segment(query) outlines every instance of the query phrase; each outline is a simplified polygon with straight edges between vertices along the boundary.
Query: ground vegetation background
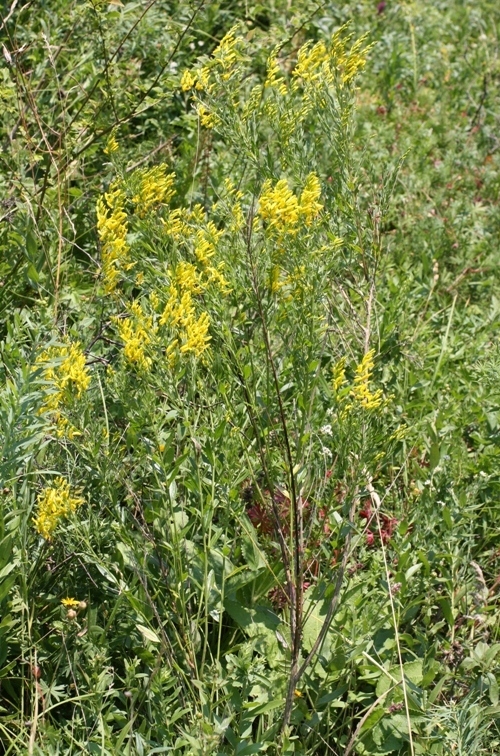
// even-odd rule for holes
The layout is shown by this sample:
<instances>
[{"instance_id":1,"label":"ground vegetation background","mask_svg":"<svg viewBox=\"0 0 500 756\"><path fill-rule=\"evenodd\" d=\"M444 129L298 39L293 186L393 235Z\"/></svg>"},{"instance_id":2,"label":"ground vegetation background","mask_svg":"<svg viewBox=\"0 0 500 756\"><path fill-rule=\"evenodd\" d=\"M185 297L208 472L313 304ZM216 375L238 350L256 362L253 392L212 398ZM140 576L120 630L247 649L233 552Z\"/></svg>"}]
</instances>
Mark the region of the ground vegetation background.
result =
<instances>
[{"instance_id":1,"label":"ground vegetation background","mask_svg":"<svg viewBox=\"0 0 500 756\"><path fill-rule=\"evenodd\" d=\"M5 754L286 754L374 756L381 754L489 755L500 752L499 705L499 318L500 7L489 0L286 2L75 0L16 1L2 5L0 78L0 753Z\"/></svg>"}]
</instances>

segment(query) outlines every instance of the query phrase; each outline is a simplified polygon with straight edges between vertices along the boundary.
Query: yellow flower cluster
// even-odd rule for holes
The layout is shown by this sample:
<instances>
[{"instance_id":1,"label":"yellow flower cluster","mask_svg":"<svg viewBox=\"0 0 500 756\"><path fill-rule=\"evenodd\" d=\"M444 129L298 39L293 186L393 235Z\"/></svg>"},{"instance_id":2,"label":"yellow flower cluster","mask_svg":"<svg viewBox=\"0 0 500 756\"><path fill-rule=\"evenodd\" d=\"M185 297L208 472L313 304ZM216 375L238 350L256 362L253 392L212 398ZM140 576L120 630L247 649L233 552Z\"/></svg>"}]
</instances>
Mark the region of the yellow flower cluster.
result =
<instances>
[{"instance_id":1,"label":"yellow flower cluster","mask_svg":"<svg viewBox=\"0 0 500 756\"><path fill-rule=\"evenodd\" d=\"M321 195L321 186L318 178L314 173L310 173L306 180L304 188L301 194L299 206L299 211L304 220L306 225L310 225L323 208L323 205L318 202Z\"/></svg>"},{"instance_id":2,"label":"yellow flower cluster","mask_svg":"<svg viewBox=\"0 0 500 756\"><path fill-rule=\"evenodd\" d=\"M212 112L203 104L199 103L197 107L198 116L199 116L201 124L206 128L211 129L216 127L220 122L220 118L216 114Z\"/></svg>"},{"instance_id":3,"label":"yellow flower cluster","mask_svg":"<svg viewBox=\"0 0 500 756\"><path fill-rule=\"evenodd\" d=\"M169 202L175 192L174 186L175 173L166 174L167 168L165 164L161 164L152 168L139 171L136 174L139 180L139 188L137 194L133 197L133 201L136 206L137 215L142 218L151 210L162 204Z\"/></svg>"},{"instance_id":4,"label":"yellow flower cluster","mask_svg":"<svg viewBox=\"0 0 500 756\"><path fill-rule=\"evenodd\" d=\"M130 315L125 320L115 319L119 335L123 342L123 354L126 361L138 370L146 372L150 369L152 362L151 358L147 354L147 350L152 343L157 330L154 325L152 316L146 316L140 304L134 301L131 305L130 310Z\"/></svg>"},{"instance_id":5,"label":"yellow flower cluster","mask_svg":"<svg viewBox=\"0 0 500 756\"><path fill-rule=\"evenodd\" d=\"M105 149L103 153L109 155L119 150L119 145L116 139L115 131L112 131L110 135Z\"/></svg>"},{"instance_id":6,"label":"yellow flower cluster","mask_svg":"<svg viewBox=\"0 0 500 756\"><path fill-rule=\"evenodd\" d=\"M229 285L222 272L223 266L223 262L216 266L212 265L210 261L216 252L216 247L224 231L218 230L213 222L209 221L204 229L199 230L196 235L194 250L195 257L202 268L204 277L206 277L207 283L212 282L216 283L223 291L229 291Z\"/></svg>"},{"instance_id":7,"label":"yellow flower cluster","mask_svg":"<svg viewBox=\"0 0 500 756\"><path fill-rule=\"evenodd\" d=\"M82 435L82 432L77 429L67 418L58 413L57 414L57 423L56 434L58 438L64 438L73 441L77 437Z\"/></svg>"},{"instance_id":8,"label":"yellow flower cluster","mask_svg":"<svg viewBox=\"0 0 500 756\"><path fill-rule=\"evenodd\" d=\"M195 256L200 264L204 267L209 266L209 261L215 254L216 250L216 246L223 232L218 230L213 222L209 221L206 228L198 231L196 235L196 241L194 249Z\"/></svg>"},{"instance_id":9,"label":"yellow flower cluster","mask_svg":"<svg viewBox=\"0 0 500 756\"><path fill-rule=\"evenodd\" d=\"M363 47L367 34L363 36L353 44L349 51L347 47L352 37L352 35L344 36L346 26L344 26L333 35L329 48L321 41L313 45L309 42L302 46L298 52L297 63L293 72L294 77L306 84L313 84L321 80L332 83L338 75L341 85L351 82L359 71L365 66L368 53L372 45Z\"/></svg>"},{"instance_id":10,"label":"yellow flower cluster","mask_svg":"<svg viewBox=\"0 0 500 756\"><path fill-rule=\"evenodd\" d=\"M191 263L183 261L178 264L176 271L176 279L179 286L182 290L190 292L194 294L201 293L203 290L198 272L196 266Z\"/></svg>"},{"instance_id":11,"label":"yellow flower cluster","mask_svg":"<svg viewBox=\"0 0 500 756\"><path fill-rule=\"evenodd\" d=\"M207 313L203 312L198 319L191 317L187 318L185 324L185 340L180 349L181 353L193 352L196 357L200 357L207 348L211 337L208 332L210 324L210 320Z\"/></svg>"},{"instance_id":12,"label":"yellow flower cluster","mask_svg":"<svg viewBox=\"0 0 500 756\"><path fill-rule=\"evenodd\" d=\"M349 51L347 51L347 45L353 35L350 35L346 38L342 38L343 29L341 29L332 37L330 58L333 66L340 70L342 84L349 83L366 64L367 56L373 45L363 46L369 34L365 34L354 43Z\"/></svg>"},{"instance_id":13,"label":"yellow flower cluster","mask_svg":"<svg viewBox=\"0 0 500 756\"><path fill-rule=\"evenodd\" d=\"M55 391L49 395L43 408L49 411L57 411L60 405L70 396L75 396L79 399L87 389L91 380L84 355L79 343L73 343L52 349L41 356L39 362L44 363L49 361L60 364L51 365L44 372L44 378L53 384Z\"/></svg>"},{"instance_id":14,"label":"yellow flower cluster","mask_svg":"<svg viewBox=\"0 0 500 756\"><path fill-rule=\"evenodd\" d=\"M236 25L225 35L213 53L213 60L226 72L233 68L239 57L238 47L243 43L243 37L235 35L238 27Z\"/></svg>"},{"instance_id":15,"label":"yellow flower cluster","mask_svg":"<svg viewBox=\"0 0 500 756\"><path fill-rule=\"evenodd\" d=\"M229 230L235 232L241 231L245 225L245 218L241 204L238 200L230 207L231 217L231 222L229 226Z\"/></svg>"},{"instance_id":16,"label":"yellow flower cluster","mask_svg":"<svg viewBox=\"0 0 500 756\"><path fill-rule=\"evenodd\" d=\"M205 91L209 94L213 89L215 85L210 83L210 69L207 65L191 73L194 80L194 86L196 90L201 91ZM185 80L185 86L187 80Z\"/></svg>"},{"instance_id":17,"label":"yellow flower cluster","mask_svg":"<svg viewBox=\"0 0 500 756\"><path fill-rule=\"evenodd\" d=\"M54 532L61 519L74 512L85 500L81 497L71 495L71 490L68 482L63 477L58 477L54 482L53 486L45 488L43 492L38 496L37 505L37 515L34 521L35 528L42 537L47 540L51 540Z\"/></svg>"},{"instance_id":18,"label":"yellow flower cluster","mask_svg":"<svg viewBox=\"0 0 500 756\"><path fill-rule=\"evenodd\" d=\"M197 319L194 305L194 301L189 291L182 293L172 284L169 293L169 299L160 320L161 325L168 324L176 328L178 335L169 346L168 355L171 362L175 360L175 350L179 347L181 353L185 354L191 351L197 357L201 356L208 347L210 339L208 332L210 321L207 313L203 313Z\"/></svg>"},{"instance_id":19,"label":"yellow flower cluster","mask_svg":"<svg viewBox=\"0 0 500 756\"><path fill-rule=\"evenodd\" d=\"M264 184L259 201L258 216L268 223L268 228L279 233L286 232L292 234L297 233L299 221L302 217L306 225L310 225L323 207L318 201L321 195L321 187L316 174L312 173L307 177L304 188L299 199L290 188L286 179L282 179L273 186L271 181L267 180Z\"/></svg>"},{"instance_id":20,"label":"yellow flower cluster","mask_svg":"<svg viewBox=\"0 0 500 756\"><path fill-rule=\"evenodd\" d=\"M222 265L214 266L212 260L216 253L216 246L223 233L210 220L204 228L197 231L195 239L194 252L199 268L192 263L185 261L180 262L171 276L172 280L169 290L169 297L160 320L160 325L169 325L176 330L176 337L167 350L170 361L175 360L175 353L178 347L181 354L192 353L199 358L207 349L211 338L209 334L210 319L206 311L197 316L194 297L203 292L210 283L214 283L223 291L227 291L229 286L222 272Z\"/></svg>"},{"instance_id":21,"label":"yellow flower cluster","mask_svg":"<svg viewBox=\"0 0 500 756\"><path fill-rule=\"evenodd\" d=\"M133 265L128 259L129 247L126 240L128 229L127 216L123 209L125 196L121 189L115 184L105 196L98 199L97 206L97 227L99 238L101 242L102 270L106 294L114 291L117 285L120 274L123 270L129 270Z\"/></svg>"},{"instance_id":22,"label":"yellow flower cluster","mask_svg":"<svg viewBox=\"0 0 500 756\"><path fill-rule=\"evenodd\" d=\"M227 81L232 75L236 63L241 57L240 48L244 41L242 37L236 35L237 27L233 27L223 38L213 52L211 59L203 66L200 68L192 70L187 69L183 71L180 82L181 90L185 92L193 89L209 93L213 91L214 85L214 81L211 76L212 70L218 70L221 74L222 81Z\"/></svg>"},{"instance_id":23,"label":"yellow flower cluster","mask_svg":"<svg viewBox=\"0 0 500 756\"><path fill-rule=\"evenodd\" d=\"M264 86L266 88L275 88L281 95L285 95L287 92L287 87L276 57L273 55L268 59L267 66L267 75Z\"/></svg>"},{"instance_id":24,"label":"yellow flower cluster","mask_svg":"<svg viewBox=\"0 0 500 756\"><path fill-rule=\"evenodd\" d=\"M230 216L230 220L227 226L228 231L239 232L245 225L245 218L241 202L244 196L242 192L236 187L231 179L227 177L224 181L224 192L220 204L224 206L226 214ZM213 207L214 211L219 203Z\"/></svg>"},{"instance_id":25,"label":"yellow flower cluster","mask_svg":"<svg viewBox=\"0 0 500 756\"><path fill-rule=\"evenodd\" d=\"M346 361L345 357L341 357L339 361L334 365L333 372L333 387L335 394L343 387L346 382L345 369Z\"/></svg>"},{"instance_id":26,"label":"yellow flower cluster","mask_svg":"<svg viewBox=\"0 0 500 756\"><path fill-rule=\"evenodd\" d=\"M197 79L196 75L188 69L185 69L181 77L181 83L180 81L181 90L185 92L190 90L196 85Z\"/></svg>"},{"instance_id":27,"label":"yellow flower cluster","mask_svg":"<svg viewBox=\"0 0 500 756\"><path fill-rule=\"evenodd\" d=\"M351 392L351 396L365 409L377 409L382 403L382 390L379 389L374 392L371 391L369 386L374 366L374 350L372 349L365 354L361 362L357 367L355 371L354 383Z\"/></svg>"},{"instance_id":28,"label":"yellow flower cluster","mask_svg":"<svg viewBox=\"0 0 500 756\"><path fill-rule=\"evenodd\" d=\"M169 325L176 329L177 335L167 350L168 356L172 363L175 358L175 351L178 346L182 355L191 352L199 358L208 347L210 339L209 330L210 320L207 313L203 313L197 318L193 296L203 291L200 275L193 264L182 262L177 266L169 292L169 298L160 320L160 325Z\"/></svg>"},{"instance_id":29,"label":"yellow flower cluster","mask_svg":"<svg viewBox=\"0 0 500 756\"><path fill-rule=\"evenodd\" d=\"M320 78L323 65L328 59L328 54L327 49L324 43L320 41L313 46L309 41L301 47L298 52L297 63L292 75L306 82L313 82Z\"/></svg>"},{"instance_id":30,"label":"yellow flower cluster","mask_svg":"<svg viewBox=\"0 0 500 756\"><path fill-rule=\"evenodd\" d=\"M269 179L264 183L259 202L258 216L269 224L269 228L279 231L283 231L287 230L290 233L294 233L299 220L299 204L298 199L290 188L286 179L282 179L273 187L272 183Z\"/></svg>"},{"instance_id":31,"label":"yellow flower cluster","mask_svg":"<svg viewBox=\"0 0 500 756\"><path fill-rule=\"evenodd\" d=\"M200 204L196 204L192 209L184 208L178 208L171 210L166 220L162 220L166 233L171 236L177 241L185 240L195 235L197 229L192 226L201 225L205 219L205 212Z\"/></svg>"}]
</instances>

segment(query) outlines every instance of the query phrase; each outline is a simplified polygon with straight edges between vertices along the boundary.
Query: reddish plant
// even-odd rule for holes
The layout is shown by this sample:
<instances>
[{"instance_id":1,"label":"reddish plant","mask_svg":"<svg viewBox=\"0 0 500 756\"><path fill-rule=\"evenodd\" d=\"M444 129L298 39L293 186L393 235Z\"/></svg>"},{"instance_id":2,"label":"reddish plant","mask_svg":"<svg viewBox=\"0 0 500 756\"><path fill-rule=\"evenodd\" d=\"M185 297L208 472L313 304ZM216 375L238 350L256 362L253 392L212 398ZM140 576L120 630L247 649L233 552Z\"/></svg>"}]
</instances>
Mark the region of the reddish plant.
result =
<instances>
[{"instance_id":1,"label":"reddish plant","mask_svg":"<svg viewBox=\"0 0 500 756\"><path fill-rule=\"evenodd\" d=\"M367 520L366 544L369 548L375 546L376 538L380 538L382 543L386 544L390 541L399 522L396 518L390 516L382 513L379 514L379 519L380 527L374 528L370 526L375 516L370 499L365 500L363 508L359 512L360 518Z\"/></svg>"}]
</instances>

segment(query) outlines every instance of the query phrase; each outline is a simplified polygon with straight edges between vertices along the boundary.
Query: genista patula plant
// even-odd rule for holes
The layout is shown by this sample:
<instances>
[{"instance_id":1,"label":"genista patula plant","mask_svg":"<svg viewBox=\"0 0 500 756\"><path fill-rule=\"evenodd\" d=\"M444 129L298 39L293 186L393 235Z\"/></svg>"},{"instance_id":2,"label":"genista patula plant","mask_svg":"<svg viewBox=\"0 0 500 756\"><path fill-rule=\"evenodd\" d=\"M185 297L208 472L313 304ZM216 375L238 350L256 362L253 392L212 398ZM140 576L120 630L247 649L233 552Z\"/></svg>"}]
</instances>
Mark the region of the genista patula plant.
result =
<instances>
[{"instance_id":1,"label":"genista patula plant","mask_svg":"<svg viewBox=\"0 0 500 756\"><path fill-rule=\"evenodd\" d=\"M354 515L361 493L385 455L372 439L382 421L383 391L372 386L376 352L371 348L371 315L378 259L377 239L362 228L356 209L356 176L351 154L351 115L356 76L365 64L369 49L364 39L353 41L346 29L339 30L330 41L303 45L292 58L272 51L264 81L255 80L248 43L235 27L225 35L210 57L180 74L180 94L197 115L201 137L212 139L214 173L222 172L222 180L208 187L200 204L195 192L182 196L175 172L163 164L127 175L122 169L118 136L108 151L117 172L112 186L96 203L102 264L96 273L104 298L103 324L106 334L99 347L102 392L123 408L128 435L133 426L132 459L137 444L150 450L136 473L142 492L133 508L126 565L143 583L152 602L146 638L154 637L184 671L212 679L210 694L191 691L187 710L201 714L197 736L209 742L244 743L245 720L259 721L259 707L266 705L267 723L259 724L260 737L291 749L301 717L301 686L322 667L332 622L339 608L355 532ZM269 693L259 694L244 717L231 712L237 698L248 709L234 671L251 652L269 672ZM135 531L142 520L149 535L147 550L158 563L158 575L143 566ZM120 453L122 432L117 417L108 417L106 455ZM353 295L336 284L350 271ZM144 422L156 428L153 437L144 438ZM164 611L172 599L178 608L173 615Z\"/></svg>"},{"instance_id":2,"label":"genista patula plant","mask_svg":"<svg viewBox=\"0 0 500 756\"><path fill-rule=\"evenodd\" d=\"M0 742L6 754L175 754L190 756L255 753L358 756L495 752L495 723L498 717L496 591L498 556L492 530L497 436L494 332L497 304L481 251L494 230L494 187L493 64L482 50L472 11L466 27L475 40L450 63L458 20L449 10L358 3L352 23L344 25L349 9L276 2L268 9L224 3L176 4L72 3L59 12L51 0L25 40L23 8L1 22L8 36L0 92L9 124L2 165L15 156L19 172L6 190L0 241L21 252L12 269L0 264L2 291L0 417ZM483 75L456 107L455 153L440 118L446 107L428 113L434 74L444 103L463 61ZM474 208L470 209L458 189L472 171ZM474 368L475 393L464 389L465 355ZM436 22L439 12L449 19L446 34ZM433 165L428 185L422 166Z\"/></svg>"},{"instance_id":3,"label":"genista patula plant","mask_svg":"<svg viewBox=\"0 0 500 756\"><path fill-rule=\"evenodd\" d=\"M44 465L71 473L45 481L37 496L31 534L40 560L64 548L78 553L80 581L58 577L70 598L59 599L68 614L52 625L63 640L69 658L82 654L88 661L61 674L75 677L74 692L82 702L102 677L102 693L141 668L146 683L133 694L132 721L139 725L154 697L166 701L167 720L151 724L151 741L170 744L180 753L233 752L253 743L278 753L301 752L301 725L310 719L307 701L320 700L329 685L329 666L343 641L333 633L357 539L356 513L362 494L384 462L385 406L390 400L376 384L376 352L371 328L380 250L377 235L359 216L351 121L357 77L365 65L370 46L341 27L330 40L305 44L290 55L278 48L270 52L263 79L252 68L252 45L235 26L225 35L211 55L179 73L178 96L197 123L199 141L211 140L211 180L199 189L196 179L188 189L171 162L125 171L119 129L112 132L105 151L115 176L95 204L98 247L91 335L76 322L80 340L41 351L36 363L43 379L40 410L51 436ZM101 659L95 627L102 623L109 629L119 620L125 646L119 660ZM78 729L86 716L78 703L72 715ZM78 610L89 597L90 614ZM55 699L47 689L45 706Z\"/></svg>"}]
</instances>

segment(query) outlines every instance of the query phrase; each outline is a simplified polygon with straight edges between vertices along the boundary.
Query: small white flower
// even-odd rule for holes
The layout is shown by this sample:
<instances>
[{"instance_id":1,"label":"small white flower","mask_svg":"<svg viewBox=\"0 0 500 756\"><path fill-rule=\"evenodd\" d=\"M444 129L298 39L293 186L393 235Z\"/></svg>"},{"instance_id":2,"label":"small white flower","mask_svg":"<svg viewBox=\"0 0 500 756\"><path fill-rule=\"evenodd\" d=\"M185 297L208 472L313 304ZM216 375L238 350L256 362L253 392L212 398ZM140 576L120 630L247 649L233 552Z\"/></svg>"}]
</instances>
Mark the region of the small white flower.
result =
<instances>
[{"instance_id":1,"label":"small white flower","mask_svg":"<svg viewBox=\"0 0 500 756\"><path fill-rule=\"evenodd\" d=\"M320 428L320 433L321 433L328 436L332 436L332 428L331 424L326 424Z\"/></svg>"}]
</instances>

